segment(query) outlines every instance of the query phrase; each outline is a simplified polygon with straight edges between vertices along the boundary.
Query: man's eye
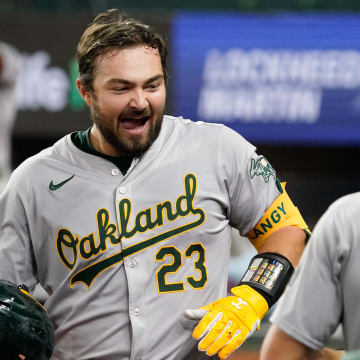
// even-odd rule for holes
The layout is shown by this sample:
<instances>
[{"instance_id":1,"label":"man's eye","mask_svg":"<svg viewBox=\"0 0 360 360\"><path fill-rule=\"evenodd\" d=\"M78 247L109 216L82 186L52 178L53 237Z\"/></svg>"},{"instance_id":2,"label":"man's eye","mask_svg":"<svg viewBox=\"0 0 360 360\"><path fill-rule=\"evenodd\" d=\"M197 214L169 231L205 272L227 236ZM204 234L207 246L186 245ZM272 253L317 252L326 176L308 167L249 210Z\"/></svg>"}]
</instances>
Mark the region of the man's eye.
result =
<instances>
[{"instance_id":1,"label":"man's eye","mask_svg":"<svg viewBox=\"0 0 360 360\"><path fill-rule=\"evenodd\" d=\"M149 89L157 89L159 86L159 84L151 84L146 87Z\"/></svg>"}]
</instances>

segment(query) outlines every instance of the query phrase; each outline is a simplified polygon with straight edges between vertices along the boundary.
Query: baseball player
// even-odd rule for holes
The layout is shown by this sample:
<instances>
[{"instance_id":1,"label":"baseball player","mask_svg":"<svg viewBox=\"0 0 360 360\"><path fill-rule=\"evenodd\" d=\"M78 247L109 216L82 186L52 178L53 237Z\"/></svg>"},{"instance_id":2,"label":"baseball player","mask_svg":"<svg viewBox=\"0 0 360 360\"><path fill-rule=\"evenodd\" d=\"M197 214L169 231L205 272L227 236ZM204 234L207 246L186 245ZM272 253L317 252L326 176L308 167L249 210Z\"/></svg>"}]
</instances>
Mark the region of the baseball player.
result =
<instances>
[{"instance_id":1,"label":"baseball player","mask_svg":"<svg viewBox=\"0 0 360 360\"><path fill-rule=\"evenodd\" d=\"M318 355L337 328L341 323L344 336L345 350L353 350L360 349L359 337L360 329L359 319L360 315L360 298L358 286L358 261L360 254L360 225L358 220L360 212L360 193L355 193L342 197L332 204L316 225L310 241L304 253L299 266L290 282L271 319L273 323L264 341L262 352L262 359L303 359ZM342 356L342 352L334 352L330 358L338 359Z\"/></svg>"},{"instance_id":2,"label":"baseball player","mask_svg":"<svg viewBox=\"0 0 360 360\"><path fill-rule=\"evenodd\" d=\"M43 306L36 300L28 294L28 289L23 285L17 286L4 280L0 280L0 356L2 360L12 360L16 359L29 360L50 360L53 351L54 339L54 331L53 326Z\"/></svg>"},{"instance_id":3,"label":"baseball player","mask_svg":"<svg viewBox=\"0 0 360 360\"><path fill-rule=\"evenodd\" d=\"M164 115L167 76L166 69L167 53L164 40L148 26L122 15L116 10L110 10L97 16L81 36L77 49L80 76L77 83L80 92L89 107L93 124L90 129L69 134L51 147L28 159L13 172L10 182L0 201L0 276L18 283L23 282L32 290L38 281L50 296L45 305L54 324L56 340L53 359L158 360L226 358L254 331L260 327L260 321L280 295L304 247L307 227L298 210L293 204L266 158L257 154L254 147L241 136L223 125L194 122L178 117ZM259 252L230 296L226 296L232 226L248 237Z\"/></svg>"},{"instance_id":4,"label":"baseball player","mask_svg":"<svg viewBox=\"0 0 360 360\"><path fill-rule=\"evenodd\" d=\"M11 140L12 128L15 120L16 110L16 98L15 87L20 65L20 55L14 47L10 45L0 41L0 107L1 111L0 116L0 194L7 182L10 175L11 167Z\"/></svg>"}]
</instances>

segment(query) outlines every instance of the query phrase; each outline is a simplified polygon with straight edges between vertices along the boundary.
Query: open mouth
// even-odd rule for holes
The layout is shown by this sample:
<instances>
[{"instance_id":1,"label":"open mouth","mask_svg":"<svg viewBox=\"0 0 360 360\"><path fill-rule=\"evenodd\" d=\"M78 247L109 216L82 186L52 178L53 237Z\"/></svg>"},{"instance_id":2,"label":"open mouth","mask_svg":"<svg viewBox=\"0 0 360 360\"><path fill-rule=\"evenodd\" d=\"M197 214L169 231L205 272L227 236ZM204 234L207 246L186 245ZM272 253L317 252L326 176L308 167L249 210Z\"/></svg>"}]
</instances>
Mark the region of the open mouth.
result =
<instances>
[{"instance_id":1,"label":"open mouth","mask_svg":"<svg viewBox=\"0 0 360 360\"><path fill-rule=\"evenodd\" d=\"M124 129L131 131L135 131L142 130L149 119L150 117L148 116L144 116L146 117L138 118L125 118L121 119L121 123Z\"/></svg>"}]
</instances>

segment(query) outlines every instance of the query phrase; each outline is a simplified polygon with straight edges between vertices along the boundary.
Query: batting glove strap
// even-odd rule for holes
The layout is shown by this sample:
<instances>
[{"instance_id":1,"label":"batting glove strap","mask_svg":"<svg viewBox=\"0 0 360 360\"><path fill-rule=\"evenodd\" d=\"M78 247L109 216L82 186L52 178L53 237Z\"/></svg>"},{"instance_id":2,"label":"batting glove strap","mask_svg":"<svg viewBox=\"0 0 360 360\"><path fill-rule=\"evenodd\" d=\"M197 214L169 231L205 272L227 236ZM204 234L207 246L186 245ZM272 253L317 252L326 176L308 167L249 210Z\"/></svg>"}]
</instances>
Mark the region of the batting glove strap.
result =
<instances>
[{"instance_id":1,"label":"batting glove strap","mask_svg":"<svg viewBox=\"0 0 360 360\"><path fill-rule=\"evenodd\" d=\"M236 297L244 299L252 309L257 315L261 321L267 313L269 309L268 303L264 297L260 293L249 286L245 285L241 285L231 289L231 293L235 295ZM260 323L259 326L260 328Z\"/></svg>"},{"instance_id":2,"label":"batting glove strap","mask_svg":"<svg viewBox=\"0 0 360 360\"><path fill-rule=\"evenodd\" d=\"M270 252L266 252L257 255L253 257L247 270L239 285L247 285L257 291L267 302L269 308L277 301L283 292L294 270L294 268L288 259L284 256L280 254Z\"/></svg>"}]
</instances>

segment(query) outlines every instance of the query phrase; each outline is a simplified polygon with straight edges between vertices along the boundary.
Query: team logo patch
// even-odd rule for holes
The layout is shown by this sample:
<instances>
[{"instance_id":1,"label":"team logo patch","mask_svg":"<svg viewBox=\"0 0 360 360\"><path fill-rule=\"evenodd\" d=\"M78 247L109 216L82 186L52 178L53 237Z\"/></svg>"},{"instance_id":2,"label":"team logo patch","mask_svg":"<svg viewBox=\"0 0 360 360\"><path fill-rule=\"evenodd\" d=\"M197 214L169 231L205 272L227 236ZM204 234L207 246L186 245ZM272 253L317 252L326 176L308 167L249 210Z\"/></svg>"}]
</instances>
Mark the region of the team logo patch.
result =
<instances>
[{"instance_id":1,"label":"team logo patch","mask_svg":"<svg viewBox=\"0 0 360 360\"><path fill-rule=\"evenodd\" d=\"M263 177L265 182L268 182L272 175L275 179L276 177L276 173L275 171L265 157L262 156L257 159L251 159L250 174L250 178L254 178L256 176L261 176Z\"/></svg>"}]
</instances>

